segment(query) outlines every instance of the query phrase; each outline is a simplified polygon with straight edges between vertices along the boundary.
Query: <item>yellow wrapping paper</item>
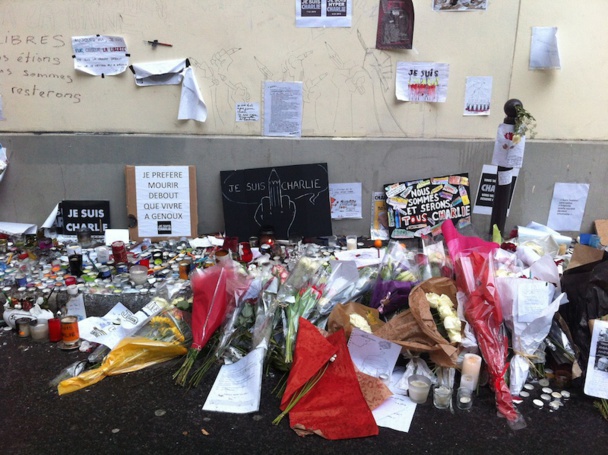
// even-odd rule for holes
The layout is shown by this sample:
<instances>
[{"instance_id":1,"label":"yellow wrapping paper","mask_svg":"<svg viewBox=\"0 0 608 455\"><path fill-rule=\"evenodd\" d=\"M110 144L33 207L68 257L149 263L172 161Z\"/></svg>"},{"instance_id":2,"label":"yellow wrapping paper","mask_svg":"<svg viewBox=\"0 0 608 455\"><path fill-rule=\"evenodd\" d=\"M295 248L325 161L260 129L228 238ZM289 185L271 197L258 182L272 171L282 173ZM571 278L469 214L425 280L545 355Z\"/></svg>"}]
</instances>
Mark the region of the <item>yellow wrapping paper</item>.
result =
<instances>
[{"instance_id":1,"label":"yellow wrapping paper","mask_svg":"<svg viewBox=\"0 0 608 455\"><path fill-rule=\"evenodd\" d=\"M124 338L106 357L99 368L86 371L75 377L67 379L59 383L58 388L59 395L70 393L90 386L100 381L105 377L140 370L152 365L158 364L187 353L187 348L180 344L157 341L142 337Z\"/></svg>"}]
</instances>

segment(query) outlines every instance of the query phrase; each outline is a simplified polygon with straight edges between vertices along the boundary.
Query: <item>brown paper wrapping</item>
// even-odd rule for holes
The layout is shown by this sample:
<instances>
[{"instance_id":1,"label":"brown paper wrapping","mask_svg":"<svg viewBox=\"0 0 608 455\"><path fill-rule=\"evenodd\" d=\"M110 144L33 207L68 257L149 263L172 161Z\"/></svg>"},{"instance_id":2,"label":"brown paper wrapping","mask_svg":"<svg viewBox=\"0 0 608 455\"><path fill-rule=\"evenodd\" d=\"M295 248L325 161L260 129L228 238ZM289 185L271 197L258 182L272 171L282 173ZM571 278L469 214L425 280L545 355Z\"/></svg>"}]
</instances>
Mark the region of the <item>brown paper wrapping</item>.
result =
<instances>
[{"instance_id":1,"label":"brown paper wrapping","mask_svg":"<svg viewBox=\"0 0 608 455\"><path fill-rule=\"evenodd\" d=\"M409 298L409 309L396 315L388 322L373 332L375 335L400 345L406 350L429 354L432 361L439 366L448 367L456 367L457 358L459 349L457 345L452 344L439 333L433 318L429 304L426 298L426 293L447 294L456 306L456 296L457 290L455 284L451 279L443 277L435 277L422 282L411 291Z\"/></svg>"},{"instance_id":2,"label":"brown paper wrapping","mask_svg":"<svg viewBox=\"0 0 608 455\"><path fill-rule=\"evenodd\" d=\"M383 326L384 322L380 320L378 310L355 302L347 302L349 303L336 305L330 314L327 327L329 333L334 333L342 329L344 329L347 340L349 339L353 327L350 321L350 314L357 314L363 317L369 324L373 332Z\"/></svg>"}]
</instances>

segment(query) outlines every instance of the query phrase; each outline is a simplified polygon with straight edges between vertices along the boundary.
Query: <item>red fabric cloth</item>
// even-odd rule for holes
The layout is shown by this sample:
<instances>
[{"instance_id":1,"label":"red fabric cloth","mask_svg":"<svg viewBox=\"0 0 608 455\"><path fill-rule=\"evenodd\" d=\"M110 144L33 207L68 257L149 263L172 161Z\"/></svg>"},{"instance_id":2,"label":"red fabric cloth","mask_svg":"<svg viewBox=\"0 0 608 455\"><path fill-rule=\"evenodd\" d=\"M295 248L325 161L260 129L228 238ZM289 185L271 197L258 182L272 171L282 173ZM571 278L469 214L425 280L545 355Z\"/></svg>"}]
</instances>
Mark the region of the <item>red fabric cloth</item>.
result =
<instances>
[{"instance_id":1,"label":"red fabric cloth","mask_svg":"<svg viewBox=\"0 0 608 455\"><path fill-rule=\"evenodd\" d=\"M295 357L281 405L283 411L293 397L308 380L324 367L335 353L336 359L331 362L318 382L292 409L289 414L291 427L301 436L314 433L331 440L372 436L378 434L378 427L361 391L354 367L347 346L346 338L343 329L325 338L308 320L301 318L295 348Z\"/></svg>"}]
</instances>

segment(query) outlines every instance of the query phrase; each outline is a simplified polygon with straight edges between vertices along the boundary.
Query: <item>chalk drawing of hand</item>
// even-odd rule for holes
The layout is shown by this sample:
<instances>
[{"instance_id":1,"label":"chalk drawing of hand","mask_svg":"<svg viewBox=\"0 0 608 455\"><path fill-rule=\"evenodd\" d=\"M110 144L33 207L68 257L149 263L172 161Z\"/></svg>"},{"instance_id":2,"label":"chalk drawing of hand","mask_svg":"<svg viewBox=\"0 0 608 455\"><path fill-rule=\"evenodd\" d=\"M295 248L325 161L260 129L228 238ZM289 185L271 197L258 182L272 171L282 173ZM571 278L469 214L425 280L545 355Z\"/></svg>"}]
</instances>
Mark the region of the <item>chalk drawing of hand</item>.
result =
<instances>
[{"instance_id":1,"label":"chalk drawing of hand","mask_svg":"<svg viewBox=\"0 0 608 455\"><path fill-rule=\"evenodd\" d=\"M288 236L296 215L296 205L289 195L282 195L281 182L277 172L273 169L269 175L268 184L268 196L262 197L254 215L254 219L259 226L272 226L278 230L285 227Z\"/></svg>"}]
</instances>

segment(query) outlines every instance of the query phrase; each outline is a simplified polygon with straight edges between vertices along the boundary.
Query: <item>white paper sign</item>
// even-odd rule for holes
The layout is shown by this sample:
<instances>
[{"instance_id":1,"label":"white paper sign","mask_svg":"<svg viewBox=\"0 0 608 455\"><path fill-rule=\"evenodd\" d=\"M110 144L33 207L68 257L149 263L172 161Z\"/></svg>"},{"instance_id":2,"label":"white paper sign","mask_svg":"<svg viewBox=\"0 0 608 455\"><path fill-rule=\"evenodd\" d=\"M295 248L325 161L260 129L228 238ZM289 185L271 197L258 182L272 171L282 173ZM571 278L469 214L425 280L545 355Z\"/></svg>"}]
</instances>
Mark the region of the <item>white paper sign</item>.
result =
<instances>
[{"instance_id":1,"label":"white paper sign","mask_svg":"<svg viewBox=\"0 0 608 455\"><path fill-rule=\"evenodd\" d=\"M169 236L173 237L191 236L190 201L189 168L185 166L135 166L135 178L139 237Z\"/></svg>"},{"instance_id":2,"label":"white paper sign","mask_svg":"<svg viewBox=\"0 0 608 455\"><path fill-rule=\"evenodd\" d=\"M355 366L362 372L370 376L385 379L390 378L401 351L401 346L384 339L363 331L354 327L348 342L348 348Z\"/></svg>"},{"instance_id":3,"label":"white paper sign","mask_svg":"<svg viewBox=\"0 0 608 455\"><path fill-rule=\"evenodd\" d=\"M575 183L555 183L554 190L547 226L558 231L579 231L581 226L582 221L589 189L589 184Z\"/></svg>"},{"instance_id":4,"label":"white paper sign","mask_svg":"<svg viewBox=\"0 0 608 455\"><path fill-rule=\"evenodd\" d=\"M549 289L546 282L537 280L528 280L520 282L517 288L518 295L517 298L517 316L518 322L533 322L548 306L550 301ZM550 292L553 293L554 289L552 286Z\"/></svg>"},{"instance_id":5,"label":"white paper sign","mask_svg":"<svg viewBox=\"0 0 608 455\"><path fill-rule=\"evenodd\" d=\"M483 77L466 77L464 116L477 116L490 115L490 106L492 90L492 76L485 76Z\"/></svg>"},{"instance_id":6,"label":"white paper sign","mask_svg":"<svg viewBox=\"0 0 608 455\"><path fill-rule=\"evenodd\" d=\"M397 61L396 90L396 98L403 101L420 102L445 102L447 97L447 91L449 76L449 64L444 63Z\"/></svg>"},{"instance_id":7,"label":"white paper sign","mask_svg":"<svg viewBox=\"0 0 608 455\"><path fill-rule=\"evenodd\" d=\"M254 412L259 410L264 357L266 348L258 347L234 364L222 366L205 402L202 410L235 413L240 414Z\"/></svg>"},{"instance_id":8,"label":"white paper sign","mask_svg":"<svg viewBox=\"0 0 608 455\"><path fill-rule=\"evenodd\" d=\"M260 108L259 103L247 102L241 103L236 103L236 122L255 122L260 120Z\"/></svg>"},{"instance_id":9,"label":"white paper sign","mask_svg":"<svg viewBox=\"0 0 608 455\"><path fill-rule=\"evenodd\" d=\"M592 335L589 358L587 367L584 391L587 395L605 399L608 399L608 321L595 320Z\"/></svg>"},{"instance_id":10,"label":"white paper sign","mask_svg":"<svg viewBox=\"0 0 608 455\"><path fill-rule=\"evenodd\" d=\"M530 52L529 69L561 69L561 64L557 40L557 27L533 27Z\"/></svg>"},{"instance_id":11,"label":"white paper sign","mask_svg":"<svg viewBox=\"0 0 608 455\"><path fill-rule=\"evenodd\" d=\"M329 188L331 211L331 215L332 219L354 218L362 218L362 187L360 182L356 183L330 183Z\"/></svg>"},{"instance_id":12,"label":"white paper sign","mask_svg":"<svg viewBox=\"0 0 608 455\"><path fill-rule=\"evenodd\" d=\"M303 87L301 82L265 82L264 87L264 135L268 136L289 137L300 137L302 125L303 91Z\"/></svg>"},{"instance_id":13,"label":"white paper sign","mask_svg":"<svg viewBox=\"0 0 608 455\"><path fill-rule=\"evenodd\" d=\"M525 136L521 136L518 142L514 142L514 125L500 124L498 128L494 149L492 164L505 167L520 168L522 167L523 163L525 144Z\"/></svg>"},{"instance_id":14,"label":"white paper sign","mask_svg":"<svg viewBox=\"0 0 608 455\"><path fill-rule=\"evenodd\" d=\"M115 75L124 72L128 66L127 48L124 38L118 36L96 35L89 36L76 36L72 37L72 44L74 55L74 69L93 75Z\"/></svg>"}]
</instances>

